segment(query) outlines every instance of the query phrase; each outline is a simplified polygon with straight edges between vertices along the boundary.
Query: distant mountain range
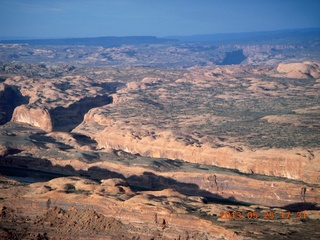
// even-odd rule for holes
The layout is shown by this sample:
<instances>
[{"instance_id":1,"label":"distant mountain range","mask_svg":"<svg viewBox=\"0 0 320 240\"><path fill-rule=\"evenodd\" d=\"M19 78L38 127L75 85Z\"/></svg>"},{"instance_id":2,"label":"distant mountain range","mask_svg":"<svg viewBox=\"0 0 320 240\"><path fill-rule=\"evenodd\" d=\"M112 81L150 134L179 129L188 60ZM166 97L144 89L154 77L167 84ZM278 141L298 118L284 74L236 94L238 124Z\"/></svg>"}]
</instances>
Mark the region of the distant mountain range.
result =
<instances>
[{"instance_id":1,"label":"distant mountain range","mask_svg":"<svg viewBox=\"0 0 320 240\"><path fill-rule=\"evenodd\" d=\"M281 42L281 40L285 40L286 42L291 39L296 39L294 40L301 39L302 41L308 38L315 38L315 37L320 39L320 28L309 28L305 29L292 29L273 31L250 32L240 33L227 33L209 34L203 35L181 36L170 36L167 38L176 39L182 41L202 42L221 43L226 43L230 44L247 42L250 43L258 42L260 43L264 41L272 41L272 40Z\"/></svg>"},{"instance_id":2,"label":"distant mountain range","mask_svg":"<svg viewBox=\"0 0 320 240\"><path fill-rule=\"evenodd\" d=\"M150 44L164 43L171 41L178 41L166 38L158 38L154 36L138 36L118 37L111 37L103 37L81 38L77 38L55 39L38 39L16 40L0 40L0 43L16 43L20 44L39 45L69 45L67 46L76 45L92 46L113 47L118 47L124 45Z\"/></svg>"},{"instance_id":3,"label":"distant mountain range","mask_svg":"<svg viewBox=\"0 0 320 240\"><path fill-rule=\"evenodd\" d=\"M273 31L252 32L240 33L232 33L210 34L203 35L181 36L168 36L163 38L159 38L154 36L138 36L116 37L111 36L107 37L76 38L54 39L26 39L8 40L8 38L1 38L0 43L14 43L34 45L80 45L91 46L114 47L118 47L124 45L153 44L179 42L208 42L216 44L232 44L247 43L252 44L257 43L261 44L263 43L284 44L282 43L288 44L291 40L293 44L302 43L310 39L320 39L320 28L309 28L307 29L293 29Z\"/></svg>"}]
</instances>

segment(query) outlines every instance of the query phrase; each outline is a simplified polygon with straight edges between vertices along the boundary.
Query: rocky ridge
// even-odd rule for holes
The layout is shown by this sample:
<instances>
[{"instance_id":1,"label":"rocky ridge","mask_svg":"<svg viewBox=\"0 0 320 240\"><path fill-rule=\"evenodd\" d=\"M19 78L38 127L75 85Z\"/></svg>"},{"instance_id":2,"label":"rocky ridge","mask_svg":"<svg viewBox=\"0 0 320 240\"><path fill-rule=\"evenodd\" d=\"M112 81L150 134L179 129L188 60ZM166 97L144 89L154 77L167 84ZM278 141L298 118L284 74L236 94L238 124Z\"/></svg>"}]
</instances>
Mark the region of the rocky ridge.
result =
<instances>
[{"instance_id":1,"label":"rocky ridge","mask_svg":"<svg viewBox=\"0 0 320 240\"><path fill-rule=\"evenodd\" d=\"M50 239L61 237L72 239L86 239L92 235L97 239L199 239L251 239L258 234L261 238L271 236L279 238L287 234L294 238L300 238L304 233L298 234L300 229L310 230L316 225L319 218L318 212L310 210L305 211L308 217L299 219L294 217L283 220L281 216L281 209L258 206L230 206L208 203L206 198L190 197L172 190L133 192L125 181L117 179L109 179L98 182L76 177L67 178L58 178L45 183L35 183L23 188L19 183L2 178L0 187L6 200L2 201L0 206L2 210L0 221L6 228L1 230L0 234L8 239L18 238L23 239L40 236ZM242 212L244 218L237 220L223 217L222 213L233 211ZM260 217L255 220L244 217L248 212L256 212ZM263 219L264 213L271 211L275 214L275 218L269 219ZM20 228L16 228L15 232L11 231L12 225L20 221ZM243 229L238 228L240 221L248 224ZM319 233L314 232L309 239L316 239ZM5 188L9 183L11 190ZM275 227L281 223L281 228ZM14 193L16 198L11 198ZM258 225L263 222L263 226ZM292 232L293 227L296 231Z\"/></svg>"}]
</instances>

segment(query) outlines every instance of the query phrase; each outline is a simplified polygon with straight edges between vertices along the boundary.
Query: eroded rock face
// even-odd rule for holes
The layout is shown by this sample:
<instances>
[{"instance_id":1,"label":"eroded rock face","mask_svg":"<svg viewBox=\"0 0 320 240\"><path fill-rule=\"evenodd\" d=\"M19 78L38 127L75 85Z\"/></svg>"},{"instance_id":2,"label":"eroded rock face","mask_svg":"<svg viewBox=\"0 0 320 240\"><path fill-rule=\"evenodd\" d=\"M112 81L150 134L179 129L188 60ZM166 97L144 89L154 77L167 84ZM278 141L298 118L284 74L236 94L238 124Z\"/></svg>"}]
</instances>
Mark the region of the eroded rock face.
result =
<instances>
[{"instance_id":1,"label":"eroded rock face","mask_svg":"<svg viewBox=\"0 0 320 240\"><path fill-rule=\"evenodd\" d=\"M204 202L199 198L190 198L173 190L167 189L160 191L151 191L143 193L136 193L131 191L129 186L123 180L115 179L103 180L101 184L78 177L71 177L67 178L58 178L45 183L35 183L25 187L25 192L18 186L14 186L16 182L1 178L0 190L11 184L11 189L4 190L3 195L6 199L0 199L0 223L10 227L9 222L15 223L22 219L24 227L18 224L11 227L19 235L25 233L27 228L31 235L38 231L43 234L42 230L46 229L46 235L53 238L57 236L69 239L78 239L82 237L86 239L93 236L97 239L129 239L148 239L156 237L163 239L173 239L179 237L183 239L196 239L200 236L204 239L213 239L217 237L231 239L239 239L234 232L218 225L213 225L210 221L203 219L198 216L190 214L190 209L208 211ZM18 194L20 199L12 200L13 195ZM14 208L21 206L19 213ZM28 208L26 203L33 206ZM215 208L215 212L220 211Z\"/></svg>"},{"instance_id":2,"label":"eroded rock face","mask_svg":"<svg viewBox=\"0 0 320 240\"><path fill-rule=\"evenodd\" d=\"M194 68L173 81L168 79L163 79L143 88L124 88L115 95L113 104L91 110L85 115L84 120L74 131L87 135L96 140L99 148L109 151L121 150L140 155L158 158L181 159L189 162L212 165L234 169L247 174L261 174L305 181L309 183L319 183L320 160L318 138L319 132L317 122L317 93L319 86L317 79L284 81L282 74L276 74L273 68L241 67L236 66L224 67L219 67L212 69ZM305 108L307 101L310 107ZM303 135L301 127L305 129Z\"/></svg>"},{"instance_id":3,"label":"eroded rock face","mask_svg":"<svg viewBox=\"0 0 320 240\"><path fill-rule=\"evenodd\" d=\"M48 110L46 109L36 108L38 109L27 107L26 105L22 105L15 108L11 121L15 122L26 123L36 127L38 127L43 130L49 132L51 132L53 128L51 117Z\"/></svg>"},{"instance_id":4,"label":"eroded rock face","mask_svg":"<svg viewBox=\"0 0 320 240\"><path fill-rule=\"evenodd\" d=\"M99 239L182 239L228 239L232 240L241 239L255 239L257 234L264 239L269 239L275 236L287 235L294 224L296 233L295 237L304 236L303 229L312 232L307 236L316 238L319 234L311 229L317 226L320 216L315 203L304 211L303 215L298 218L296 212L291 212L292 216L286 219L282 217L286 210L258 205L233 205L214 203L203 197L185 195L175 190L169 189L134 192L123 179L104 179L99 182L77 177L62 177L46 182L41 182L22 186L15 181L1 177L0 187L2 194L0 201L0 236L7 236L13 232L21 239L25 236L44 235L49 238L62 237L66 239L92 238ZM241 219L231 215L227 218L227 213L236 212L241 215ZM248 213L256 213L257 219L248 219ZM274 217L263 218L271 211ZM300 203L300 209L303 205L307 206L307 204Z\"/></svg>"},{"instance_id":5,"label":"eroded rock face","mask_svg":"<svg viewBox=\"0 0 320 240\"><path fill-rule=\"evenodd\" d=\"M12 116L15 107L19 106L19 105L28 103L28 97L24 97L19 90L18 87L0 83L0 125L4 124L7 122L9 122Z\"/></svg>"},{"instance_id":6,"label":"eroded rock face","mask_svg":"<svg viewBox=\"0 0 320 240\"><path fill-rule=\"evenodd\" d=\"M0 124L10 121L12 115L15 108L25 103L25 107L16 108L12 121L27 123L40 128L46 131L70 131L75 127L82 122L84 114L92 108L112 103L112 97L108 96L122 83L112 82L109 80L94 80L85 76L80 75L57 78L35 78L17 75L9 75L0 86L0 118Z\"/></svg>"},{"instance_id":7,"label":"eroded rock face","mask_svg":"<svg viewBox=\"0 0 320 240\"><path fill-rule=\"evenodd\" d=\"M213 147L206 143L200 144L195 143L190 145L185 142L177 141L174 134L160 130L156 131L152 134L147 131L141 131L139 127L135 126L129 126L133 131L128 130L128 125L124 123L114 122L113 126L108 125L104 130L91 136L98 142L99 147L109 151L115 150L123 150L135 154L139 154L143 156L158 158L181 159L189 162L212 165L234 169L247 174L262 174L270 176L276 176L305 181L311 183L319 183L320 155L320 150L307 150L302 148L284 149L266 149L254 150L247 148L236 149L229 147ZM103 118L94 123L101 124L114 121ZM94 119L99 119L95 116Z\"/></svg>"},{"instance_id":8,"label":"eroded rock face","mask_svg":"<svg viewBox=\"0 0 320 240\"><path fill-rule=\"evenodd\" d=\"M284 73L286 77L291 78L319 78L320 76L320 67L319 63L305 62L301 63L297 63L279 64L277 68L277 72Z\"/></svg>"},{"instance_id":9,"label":"eroded rock face","mask_svg":"<svg viewBox=\"0 0 320 240\"><path fill-rule=\"evenodd\" d=\"M75 131L97 140L99 148L104 148L110 151L120 150L151 157L161 157L236 169L244 173L256 173L302 180L312 183L318 182L319 156L316 117L316 113L300 112L307 105L312 107L318 105L316 100L319 84L314 78L307 82L295 81L284 81L282 76L269 67L237 66L205 68L196 67L187 71L155 71L141 69L117 71L108 69L108 73L100 70L102 76L97 81L89 76L78 75L47 79L41 78L36 79L23 76L10 76L3 83L21 89L22 96L30 98L30 103L16 108L12 118L13 122L27 123L47 131ZM300 64L279 65L278 70L289 72L293 69L308 74L319 74L318 63L298 63ZM299 132L302 126L307 128L306 136L300 134L292 138L292 132ZM119 86L123 86L111 98L105 93L114 91ZM130 78L135 73L135 82ZM113 78L122 79L115 83ZM284 129L280 135L278 129ZM294 111L300 111L293 115ZM308 161L314 161L310 165ZM268 79L264 79L267 74Z\"/></svg>"}]
</instances>

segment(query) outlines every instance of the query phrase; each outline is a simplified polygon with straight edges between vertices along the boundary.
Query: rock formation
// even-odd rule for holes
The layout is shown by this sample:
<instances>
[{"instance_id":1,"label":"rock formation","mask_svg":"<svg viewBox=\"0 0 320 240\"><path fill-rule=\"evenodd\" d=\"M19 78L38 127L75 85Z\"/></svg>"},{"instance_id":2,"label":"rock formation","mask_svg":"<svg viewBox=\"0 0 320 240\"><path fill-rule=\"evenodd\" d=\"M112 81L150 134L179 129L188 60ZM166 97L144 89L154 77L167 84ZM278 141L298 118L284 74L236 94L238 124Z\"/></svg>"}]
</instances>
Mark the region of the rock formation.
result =
<instances>
[{"instance_id":1,"label":"rock formation","mask_svg":"<svg viewBox=\"0 0 320 240\"><path fill-rule=\"evenodd\" d=\"M11 121L13 122L17 122L26 123L36 127L38 127L43 130L49 132L51 132L53 128L51 117L48 110L46 109L36 109L25 106L27 105L22 105L15 108Z\"/></svg>"},{"instance_id":2,"label":"rock formation","mask_svg":"<svg viewBox=\"0 0 320 240\"><path fill-rule=\"evenodd\" d=\"M241 81L232 78L236 75L248 77L252 72L256 77L266 74L272 75L274 71L267 70L255 73L256 69L233 67L225 67L212 70L197 70L191 71L175 82L165 80L143 89L130 87L122 90L114 97L117 101L112 104L99 109L93 109L84 116L84 122L73 131L88 135L98 142L98 147L109 151L122 150L135 154L158 158L181 159L189 162L219 166L238 170L244 173L254 173L300 180L316 184L319 180L318 169L320 169L319 147L304 148L299 143L295 143L298 139L281 140L279 144L293 142L290 146L284 148L269 141L265 148L257 148L256 142L252 145L245 144L249 139L259 133L248 132L240 137L230 137L220 130L218 126L234 129L234 124L242 124L242 120L235 118L234 113L236 113L252 122L257 121L262 132L266 133L265 139L272 138L271 134L278 139L277 128L282 128L282 122L269 121L281 117L277 114L271 115L263 113L255 120L251 120L250 114L256 114L252 108L264 108L272 102L276 103L282 97L290 98L290 94L303 97L304 95L315 96L318 89L316 79L305 84L316 86L305 92L305 87L291 85L290 89L275 77L272 81L266 81L260 78L247 78ZM289 132L282 136L286 139L292 138L290 132L296 127L305 126L318 132L316 125L306 123L316 122L316 115L295 114L291 119L297 117L301 118L301 125L292 123ZM285 105L277 107L271 104L267 110L271 113L296 111L296 100L292 97L292 106ZM212 99L238 102L237 111L231 106L220 104L225 107L222 111L218 108L213 110L209 107L213 105ZM196 94L209 88L215 88L218 93L210 100L202 95ZM264 106L251 102L248 106L242 105L243 100L250 98L249 94L263 102ZM205 113L207 111L220 111L221 115L215 116ZM231 90L223 93L218 89L225 86ZM196 101L192 102L189 91L193 92ZM201 125L203 130L194 129L197 123ZM246 115L241 115L241 108L245 109ZM312 159L305 157L312 151ZM174 92L178 89L180 94L175 96ZM316 139L310 140L310 144L317 147L313 144ZM242 127L235 131L242 131L246 128ZM146 94L141 94L140 90L144 90ZM191 106L183 104L188 101ZM316 104L313 100L309 104ZM232 79L226 82L227 77ZM148 95L151 90L153 95ZM267 120L270 124L264 124ZM101 129L97 133L96 128ZM274 129L269 132L268 128Z\"/></svg>"},{"instance_id":3,"label":"rock formation","mask_svg":"<svg viewBox=\"0 0 320 240\"><path fill-rule=\"evenodd\" d=\"M277 68L277 72L284 73L286 77L291 78L319 78L320 76L320 75L319 71L320 67L319 63L305 62L301 63L297 63L279 64Z\"/></svg>"},{"instance_id":4,"label":"rock formation","mask_svg":"<svg viewBox=\"0 0 320 240\"><path fill-rule=\"evenodd\" d=\"M0 124L4 124L10 121L11 120L14 109L19 105L28 103L28 97L23 97L17 86L13 86L2 83L0 83Z\"/></svg>"},{"instance_id":5,"label":"rock formation","mask_svg":"<svg viewBox=\"0 0 320 240\"><path fill-rule=\"evenodd\" d=\"M254 205L246 206L238 205L212 204L207 199L185 195L169 189L158 191L147 191L133 192L125 181L114 179L103 180L99 182L77 177L71 177L57 178L45 183L36 183L23 187L16 182L2 177L0 187L3 199L0 203L1 214L0 223L5 228L0 228L0 235L9 239L13 234L20 239L26 239L31 236L35 237L40 236L51 238L61 237L71 239L95 237L95 239L148 239L152 238L159 239L214 239L221 238L233 240L240 239L254 239L257 234L264 238L272 236L280 237L287 234L297 237L302 237L304 233L303 229L310 231L309 237L316 237L320 234L313 230L316 226L320 216L317 210L306 210L299 218L297 213L292 212L289 218L282 209ZM240 218L228 213L239 213ZM290 232L293 225L295 229L295 233ZM252 219L253 212L256 219Z\"/></svg>"}]
</instances>

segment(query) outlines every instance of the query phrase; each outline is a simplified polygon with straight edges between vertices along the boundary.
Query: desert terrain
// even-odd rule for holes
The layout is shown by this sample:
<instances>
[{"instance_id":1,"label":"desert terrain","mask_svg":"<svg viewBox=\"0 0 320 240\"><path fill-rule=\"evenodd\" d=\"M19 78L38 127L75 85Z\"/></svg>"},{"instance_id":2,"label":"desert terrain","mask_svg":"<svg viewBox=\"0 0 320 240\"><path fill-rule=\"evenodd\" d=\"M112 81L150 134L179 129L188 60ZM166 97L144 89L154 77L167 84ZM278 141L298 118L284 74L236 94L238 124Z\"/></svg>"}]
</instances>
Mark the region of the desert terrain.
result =
<instances>
[{"instance_id":1,"label":"desert terrain","mask_svg":"<svg viewBox=\"0 0 320 240\"><path fill-rule=\"evenodd\" d=\"M97 45L92 40L83 45L73 41L61 42L2 42L0 48L0 239L262 239L320 239L320 63L319 40L312 35L307 42L298 40L277 41L213 43L155 39L151 38L112 40L121 44L108 43Z\"/></svg>"}]
</instances>

